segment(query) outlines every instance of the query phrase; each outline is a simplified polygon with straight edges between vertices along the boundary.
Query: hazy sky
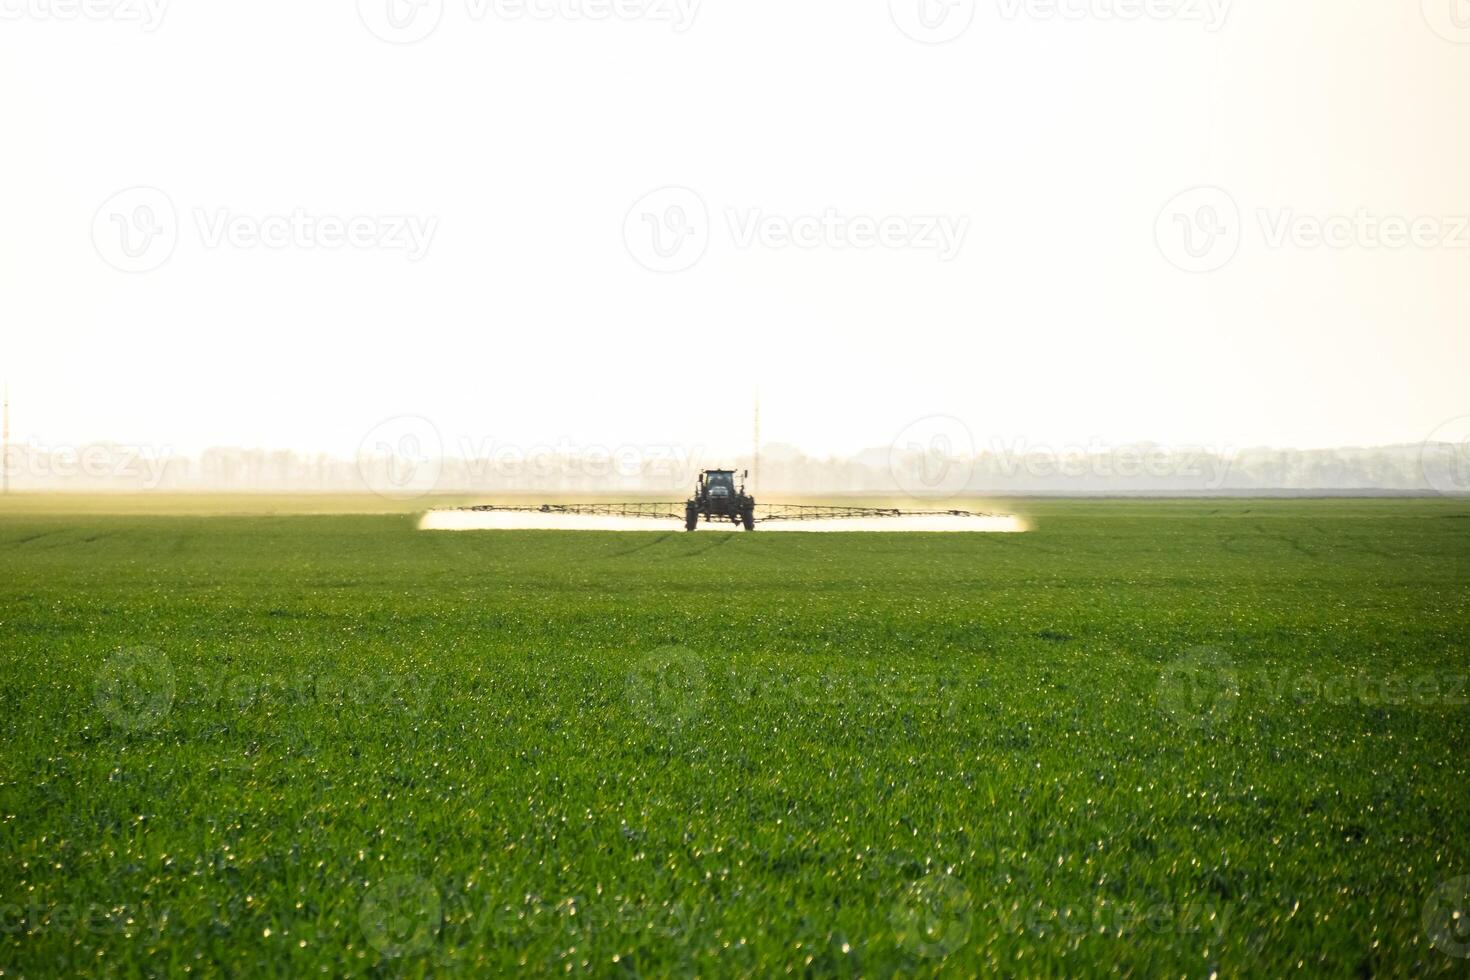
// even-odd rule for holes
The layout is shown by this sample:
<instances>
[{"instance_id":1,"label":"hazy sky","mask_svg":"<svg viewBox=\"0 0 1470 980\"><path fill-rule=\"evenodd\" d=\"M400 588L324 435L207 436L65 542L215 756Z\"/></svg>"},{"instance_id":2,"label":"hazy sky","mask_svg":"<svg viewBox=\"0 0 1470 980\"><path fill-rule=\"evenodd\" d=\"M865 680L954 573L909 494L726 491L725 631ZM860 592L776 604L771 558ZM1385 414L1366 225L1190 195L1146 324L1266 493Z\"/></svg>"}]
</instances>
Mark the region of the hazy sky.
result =
<instances>
[{"instance_id":1,"label":"hazy sky","mask_svg":"<svg viewBox=\"0 0 1470 980\"><path fill-rule=\"evenodd\" d=\"M1224 446L1416 442L1470 407L1470 116L1470 4L1457 0L1345 3L1340 0L827 0L355 0L230 3L82 0L0 0L0 123L6 138L0 199L0 373L11 382L15 436L54 444L102 438L191 449L218 443L351 452L380 420L405 413L428 417L450 436L497 443L748 445L752 388L763 389L766 437L820 453L883 445L916 419L942 413L963 419L982 445L994 437L1045 443L1139 440Z\"/></svg>"}]
</instances>

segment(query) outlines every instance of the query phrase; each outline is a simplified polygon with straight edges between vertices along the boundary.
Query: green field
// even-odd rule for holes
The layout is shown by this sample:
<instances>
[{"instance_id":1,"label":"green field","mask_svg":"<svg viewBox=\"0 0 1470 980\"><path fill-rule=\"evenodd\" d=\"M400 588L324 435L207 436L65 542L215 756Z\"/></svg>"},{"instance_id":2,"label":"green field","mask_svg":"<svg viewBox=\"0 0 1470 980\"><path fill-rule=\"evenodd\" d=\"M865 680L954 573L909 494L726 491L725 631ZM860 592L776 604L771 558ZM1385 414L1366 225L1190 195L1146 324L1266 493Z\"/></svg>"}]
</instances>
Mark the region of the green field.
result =
<instances>
[{"instance_id":1,"label":"green field","mask_svg":"<svg viewBox=\"0 0 1470 980\"><path fill-rule=\"evenodd\" d=\"M1470 972L1470 802L1470 500L1241 501L1018 502L1037 529L1023 535L424 533L410 515L51 514L34 500L0 515L0 974L607 975L1403 975Z\"/></svg>"}]
</instances>

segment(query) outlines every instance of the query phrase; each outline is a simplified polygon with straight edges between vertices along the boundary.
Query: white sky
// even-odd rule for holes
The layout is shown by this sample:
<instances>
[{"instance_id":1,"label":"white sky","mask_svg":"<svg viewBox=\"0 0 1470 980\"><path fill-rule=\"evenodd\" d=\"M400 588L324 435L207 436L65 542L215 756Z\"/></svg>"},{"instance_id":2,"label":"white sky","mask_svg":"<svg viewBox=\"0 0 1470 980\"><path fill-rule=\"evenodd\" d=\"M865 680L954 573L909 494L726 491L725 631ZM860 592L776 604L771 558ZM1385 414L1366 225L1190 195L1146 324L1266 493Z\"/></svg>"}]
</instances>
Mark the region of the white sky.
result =
<instances>
[{"instance_id":1,"label":"white sky","mask_svg":"<svg viewBox=\"0 0 1470 980\"><path fill-rule=\"evenodd\" d=\"M155 31L114 19L62 18L67 0L0 0L0 374L11 383L14 436L58 444L104 438L191 450L216 443L349 453L386 416L425 415L450 436L509 443L749 445L751 390L762 388L766 437L822 454L885 445L914 420L939 413L962 418L982 443L996 436L1039 443L1140 440L1238 447L1416 442L1470 408L1470 233L1448 218L1470 214L1470 42L1470 7L1461 0L1236 0L1218 32L1186 19L1204 0L1149 0L1182 16L1124 21L1106 15L1116 0L1059 0L1082 19L1050 17L1044 0L980 0L969 30L938 46L911 40L918 0L705 0L684 32L663 21L473 14L477 0L447 0L438 30L415 45L386 44L365 27L390 0L173 2ZM208 226L222 211L251 221L300 209L313 216L407 215L438 222L422 260L388 249L208 246ZM788 220L832 209L850 218L941 216L970 223L952 261L929 249L740 246L739 227L751 211ZM1241 213L1236 257L1212 272L1181 272L1155 238L1160 211L1179 193L1202 184L1225 188ZM708 249L690 269L658 274L636 261L639 200L668 185L694 189L709 211ZM158 268L129 275L105 262L112 196L140 184L164 190L177 212L178 246ZM1358 214L1434 219L1446 247L1370 248L1356 230L1346 249L1267 242L1283 208L1310 221Z\"/></svg>"}]
</instances>

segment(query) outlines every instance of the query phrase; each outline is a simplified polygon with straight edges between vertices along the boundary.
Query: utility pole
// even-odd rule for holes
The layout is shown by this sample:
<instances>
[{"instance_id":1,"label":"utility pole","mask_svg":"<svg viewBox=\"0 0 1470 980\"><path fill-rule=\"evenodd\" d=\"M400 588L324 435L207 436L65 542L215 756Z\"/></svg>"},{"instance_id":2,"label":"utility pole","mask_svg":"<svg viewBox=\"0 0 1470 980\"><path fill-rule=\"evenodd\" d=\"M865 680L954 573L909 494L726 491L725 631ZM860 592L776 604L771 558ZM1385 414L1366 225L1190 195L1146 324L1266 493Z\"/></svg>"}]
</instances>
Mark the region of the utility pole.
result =
<instances>
[{"instance_id":1,"label":"utility pole","mask_svg":"<svg viewBox=\"0 0 1470 980\"><path fill-rule=\"evenodd\" d=\"M760 475L761 427L760 390L758 386L755 390L755 405L753 435L753 447L751 493L753 496L758 491Z\"/></svg>"}]
</instances>

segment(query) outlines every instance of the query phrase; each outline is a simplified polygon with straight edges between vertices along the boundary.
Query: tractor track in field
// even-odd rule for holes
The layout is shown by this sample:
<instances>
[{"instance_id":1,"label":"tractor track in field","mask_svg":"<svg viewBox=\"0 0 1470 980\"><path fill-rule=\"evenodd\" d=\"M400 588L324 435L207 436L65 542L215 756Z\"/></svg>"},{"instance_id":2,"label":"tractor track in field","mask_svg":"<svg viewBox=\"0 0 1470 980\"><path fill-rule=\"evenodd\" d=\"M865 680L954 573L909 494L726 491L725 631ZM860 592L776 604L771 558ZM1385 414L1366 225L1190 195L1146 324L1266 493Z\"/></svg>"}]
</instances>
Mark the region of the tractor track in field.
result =
<instances>
[{"instance_id":1,"label":"tractor track in field","mask_svg":"<svg viewBox=\"0 0 1470 980\"><path fill-rule=\"evenodd\" d=\"M21 538L8 543L15 546L23 545L38 541L43 541L33 549L43 551L53 551L86 545L117 536L121 532L115 531L104 531L82 537L75 537L60 531L47 531Z\"/></svg>"},{"instance_id":2,"label":"tractor track in field","mask_svg":"<svg viewBox=\"0 0 1470 980\"><path fill-rule=\"evenodd\" d=\"M695 557L703 554L715 548L721 547L737 537L734 533L714 535L710 544L696 550L684 552L671 557L679 559L685 559Z\"/></svg>"},{"instance_id":3,"label":"tractor track in field","mask_svg":"<svg viewBox=\"0 0 1470 980\"><path fill-rule=\"evenodd\" d=\"M620 558L635 554L657 546L675 536L674 532L667 532L648 542L629 548L607 554L601 557L607 559Z\"/></svg>"},{"instance_id":4,"label":"tractor track in field","mask_svg":"<svg viewBox=\"0 0 1470 980\"><path fill-rule=\"evenodd\" d=\"M1398 557L1395 552L1374 544L1362 535L1345 535L1333 541L1326 541L1317 545L1310 545L1291 535L1267 529L1263 524L1255 528L1261 539L1282 544L1299 554L1316 559L1328 557L1329 553L1344 551L1354 554L1366 554L1381 558L1390 559ZM1240 546L1250 536L1242 534L1232 534L1221 538L1221 545L1224 550L1233 554L1246 554L1250 551Z\"/></svg>"},{"instance_id":5,"label":"tractor track in field","mask_svg":"<svg viewBox=\"0 0 1470 980\"><path fill-rule=\"evenodd\" d=\"M31 542L57 534L60 532L52 530L38 533L19 538L9 542L13 546L18 546L27 544Z\"/></svg>"},{"instance_id":6,"label":"tractor track in field","mask_svg":"<svg viewBox=\"0 0 1470 980\"><path fill-rule=\"evenodd\" d=\"M1318 557L1320 552L1302 543L1298 538L1276 531L1268 531L1264 525L1257 525L1257 531L1264 537L1281 542L1298 553L1311 557Z\"/></svg>"}]
</instances>

